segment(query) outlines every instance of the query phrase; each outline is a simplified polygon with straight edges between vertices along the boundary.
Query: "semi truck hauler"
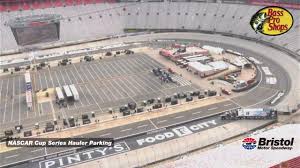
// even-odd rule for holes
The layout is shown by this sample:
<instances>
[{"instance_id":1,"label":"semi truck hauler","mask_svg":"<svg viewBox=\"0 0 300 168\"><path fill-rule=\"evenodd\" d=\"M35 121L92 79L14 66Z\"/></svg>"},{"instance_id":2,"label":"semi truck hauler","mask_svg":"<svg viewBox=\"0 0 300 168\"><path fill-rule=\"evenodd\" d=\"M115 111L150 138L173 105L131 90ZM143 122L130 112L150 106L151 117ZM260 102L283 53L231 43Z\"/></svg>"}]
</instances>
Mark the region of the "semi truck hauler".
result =
<instances>
[{"instance_id":1,"label":"semi truck hauler","mask_svg":"<svg viewBox=\"0 0 300 168\"><path fill-rule=\"evenodd\" d=\"M70 85L69 86L69 87L73 95L75 101L79 101L79 94L74 84Z\"/></svg>"}]
</instances>

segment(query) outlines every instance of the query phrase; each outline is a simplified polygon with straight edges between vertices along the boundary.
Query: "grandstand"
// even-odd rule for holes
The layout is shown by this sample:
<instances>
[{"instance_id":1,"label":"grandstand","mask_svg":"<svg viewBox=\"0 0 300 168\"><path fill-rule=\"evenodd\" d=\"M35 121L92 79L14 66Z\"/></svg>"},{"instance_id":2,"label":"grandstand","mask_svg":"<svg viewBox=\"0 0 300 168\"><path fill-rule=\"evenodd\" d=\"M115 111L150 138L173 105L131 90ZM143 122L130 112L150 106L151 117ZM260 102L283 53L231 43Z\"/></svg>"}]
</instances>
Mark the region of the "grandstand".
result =
<instances>
[{"instance_id":1,"label":"grandstand","mask_svg":"<svg viewBox=\"0 0 300 168\"><path fill-rule=\"evenodd\" d=\"M242 147L242 139L226 145L221 145L216 148L196 154L192 154L192 156L188 157L183 156L182 158L173 162L165 163L156 167L163 168L185 168L208 167L240 168L255 167L266 167L279 168L280 166L290 168L295 168L299 167L300 155L300 147L298 143L300 139L298 132L300 125L298 124L291 124L272 128L274 129L262 129L247 136L257 139L262 137L267 138L281 138L283 137L287 139L293 137L295 138L295 144L291 150L261 150L255 149L251 150L247 150Z\"/></svg>"},{"instance_id":2,"label":"grandstand","mask_svg":"<svg viewBox=\"0 0 300 168\"><path fill-rule=\"evenodd\" d=\"M62 16L60 23L60 40L51 44L62 44L67 42L83 40L91 40L108 37L115 35L124 34L124 30L137 30L170 31L176 30L185 31L202 31L212 33L221 33L227 35L235 35L245 38L251 38L279 46L289 50L299 55L300 51L299 45L299 25L300 13L299 9L289 9L294 17L294 26L289 32L275 38L271 36L259 35L252 30L248 23L253 14L263 6L249 5L237 3L233 4L224 3L175 2L153 2L149 3L145 2L135 3L99 3L93 4L97 1L84 1L87 5L80 5L84 2L77 3L78 5L72 6L60 5L62 1L51 1L52 7L55 3L55 7L42 9L38 8L33 8L36 10L26 10L22 11L18 10L8 12L4 10L0 13L1 17L0 26L1 32L1 43L0 48L1 54L11 51L16 51L22 47L18 46L11 29L8 23L18 17L27 17L46 14L56 14ZM73 4L68 1L64 1L65 4ZM243 25L238 27L235 25ZM91 4L88 2L95 2Z\"/></svg>"},{"instance_id":3,"label":"grandstand","mask_svg":"<svg viewBox=\"0 0 300 168\"><path fill-rule=\"evenodd\" d=\"M8 12L4 10L0 13L1 17L0 26L1 32L1 42L0 49L2 54L8 51L16 51L21 48L17 44L11 29L8 23L18 17L28 17L36 15L51 14L61 15L60 26L60 39L57 43L61 44L72 41L84 40L91 40L108 37L115 35L124 34L124 30L138 30L169 31L173 30L188 31L202 31L212 33L222 33L226 35L230 34L237 35L244 38L256 38L256 40L262 41L277 45L289 50L299 55L300 51L299 45L299 25L300 13L299 9L289 9L294 17L294 26L289 32L275 38L271 36L259 35L252 30L248 23L253 14L262 7L237 3L233 4L213 3L183 2L166 2L136 3L96 3L96 1L84 1L86 5L82 5L83 1L77 1L79 5L71 6L59 5L63 2L56 0L52 0L51 3L53 7L49 8L19 11L17 10ZM65 0L63 4L73 4ZM48 0L43 3L47 4ZM243 25L238 27L235 25Z\"/></svg>"},{"instance_id":4,"label":"grandstand","mask_svg":"<svg viewBox=\"0 0 300 168\"><path fill-rule=\"evenodd\" d=\"M68 6L72 6L83 5L101 3L113 3L117 1L111 0L39 0L1 0L0 3L0 11L16 11L21 10L19 11L26 10L34 10L39 9L52 8Z\"/></svg>"}]
</instances>

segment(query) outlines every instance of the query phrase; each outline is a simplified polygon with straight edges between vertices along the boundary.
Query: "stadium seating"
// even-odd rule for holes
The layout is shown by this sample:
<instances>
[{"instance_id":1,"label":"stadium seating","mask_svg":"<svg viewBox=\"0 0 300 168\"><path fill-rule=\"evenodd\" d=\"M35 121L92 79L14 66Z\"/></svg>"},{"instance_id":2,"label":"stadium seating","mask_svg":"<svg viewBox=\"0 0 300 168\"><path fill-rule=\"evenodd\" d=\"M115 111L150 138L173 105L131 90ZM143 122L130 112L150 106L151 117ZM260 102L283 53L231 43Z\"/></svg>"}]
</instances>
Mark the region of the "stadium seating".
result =
<instances>
[{"instance_id":1,"label":"stadium seating","mask_svg":"<svg viewBox=\"0 0 300 168\"><path fill-rule=\"evenodd\" d=\"M214 32L229 33L254 38L279 45L296 53L300 54L299 39L299 32L300 10L293 9L289 9L295 19L293 28L289 32L282 35L274 37L257 34L250 27L249 22L252 15L262 7L253 5L221 3L167 2L135 3L100 3L104 0L65 0L63 3L59 0L52 0L48 3L43 5L45 9L39 9L31 11L26 10L22 11L0 12L1 17L0 24L2 43L0 46L1 51L17 49L18 47L9 26L6 23L17 16L24 16L42 14L51 14L53 13L62 15L63 19L60 24L60 42L66 42L87 39L93 39L115 35L122 34L126 28L135 29L170 29L193 30L201 30ZM51 3L56 8L47 8ZM23 7L28 8L28 4L24 3ZM63 7L63 4L67 4L72 6ZM36 5L30 4L31 8ZM80 5L78 4L86 3L86 5ZM37 3L36 7L40 7ZM0 6L0 10L4 8Z\"/></svg>"},{"instance_id":2,"label":"stadium seating","mask_svg":"<svg viewBox=\"0 0 300 168\"><path fill-rule=\"evenodd\" d=\"M117 1L113 0L106 0L108 1L102 0L2 0L4 1L0 1L0 12L5 11L11 11L24 10L37 9L41 9L55 7L67 6L80 5L87 4L102 3L106 2L110 3L114 3Z\"/></svg>"},{"instance_id":3,"label":"stadium seating","mask_svg":"<svg viewBox=\"0 0 300 168\"><path fill-rule=\"evenodd\" d=\"M289 168L295 168L299 167L300 163L300 156L280 163L277 165L275 165L269 168L286 168L284 167Z\"/></svg>"}]
</instances>

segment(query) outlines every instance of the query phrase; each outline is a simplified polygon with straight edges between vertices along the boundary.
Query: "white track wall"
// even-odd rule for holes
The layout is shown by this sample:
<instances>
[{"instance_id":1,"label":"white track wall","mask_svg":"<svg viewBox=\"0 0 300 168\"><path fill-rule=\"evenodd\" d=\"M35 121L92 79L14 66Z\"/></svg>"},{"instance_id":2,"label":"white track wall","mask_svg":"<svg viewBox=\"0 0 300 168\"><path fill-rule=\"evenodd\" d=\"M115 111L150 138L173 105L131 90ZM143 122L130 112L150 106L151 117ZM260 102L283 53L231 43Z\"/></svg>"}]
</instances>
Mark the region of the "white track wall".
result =
<instances>
[{"instance_id":1,"label":"white track wall","mask_svg":"<svg viewBox=\"0 0 300 168\"><path fill-rule=\"evenodd\" d=\"M61 38L60 42L66 42L87 39L94 39L123 33L123 28L144 29L183 29L204 30L231 33L244 36L252 37L280 45L300 54L299 40L300 36L299 26L300 20L300 10L290 10L294 17L294 25L292 29L283 35L274 37L257 34L252 30L249 24L250 18L256 11L263 7L234 4L208 3L178 2L171 3L165 2L160 3L122 3L73 6L28 11L6 12L0 13L1 17L0 23L1 35L0 47L1 51L19 49L9 27L4 25L7 21L18 16L23 16L43 14L52 14L50 13L60 14L65 18L72 17L70 20L66 19L61 21L60 32ZM80 20L78 15L82 15Z\"/></svg>"}]
</instances>

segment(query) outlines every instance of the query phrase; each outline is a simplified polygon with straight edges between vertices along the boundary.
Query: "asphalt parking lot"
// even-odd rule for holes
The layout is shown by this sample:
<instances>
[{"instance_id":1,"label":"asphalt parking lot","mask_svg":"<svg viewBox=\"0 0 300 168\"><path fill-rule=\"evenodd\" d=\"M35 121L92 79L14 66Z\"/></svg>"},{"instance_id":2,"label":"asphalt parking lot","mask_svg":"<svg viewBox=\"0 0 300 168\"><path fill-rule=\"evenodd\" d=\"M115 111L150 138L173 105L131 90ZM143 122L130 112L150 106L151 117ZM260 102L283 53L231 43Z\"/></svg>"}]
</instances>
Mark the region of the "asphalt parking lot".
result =
<instances>
[{"instance_id":1,"label":"asphalt parking lot","mask_svg":"<svg viewBox=\"0 0 300 168\"><path fill-rule=\"evenodd\" d=\"M150 71L156 67L164 68L163 65L144 54L135 54L133 55L127 55L88 62L75 63L70 65L47 68L31 73L34 91L44 90L48 88L61 87L65 85L75 84L80 96L80 100L72 105L69 103L67 107L61 108L54 102L48 102L38 103L35 111L28 111L26 107L25 94L25 86L24 75L22 74L0 78L1 101L0 125L5 124L5 127L12 125L7 125L8 121L12 124L17 124L41 122L46 120L50 121L53 120L52 106L55 112L56 118L81 117L83 113L91 114L91 112L100 113L108 111L108 108L118 109L119 106L132 102L139 104L144 100L161 97L162 98L168 95L173 95L174 93L190 91L199 89L188 81L177 75L173 76L177 83L163 83Z\"/></svg>"},{"instance_id":2,"label":"asphalt parking lot","mask_svg":"<svg viewBox=\"0 0 300 168\"><path fill-rule=\"evenodd\" d=\"M163 97L167 95L172 95L179 91L189 91L194 90L194 86L183 78L178 79L178 84L172 83L161 83L159 79L152 74L151 69L159 67L163 68L163 65L143 54L138 54L136 55L126 56L98 61L69 65L64 67L60 67L54 70L40 72L44 75L37 74L37 89L45 89L46 86L51 87L62 86L68 84L75 84L80 96L80 100L73 105L68 105L67 108L60 108L54 104L55 111L57 111L60 116L74 116L74 114L78 114L94 112L96 113L107 112L109 107L116 109L121 105L127 104L129 102L134 102L139 103L150 98ZM44 80L38 80L44 77Z\"/></svg>"},{"instance_id":3,"label":"asphalt parking lot","mask_svg":"<svg viewBox=\"0 0 300 168\"><path fill-rule=\"evenodd\" d=\"M30 114L28 110L27 110L25 94L25 82L24 75L15 75L13 76L9 76L5 78L0 78L0 124L2 124L6 122L20 122L20 119L23 118L29 117Z\"/></svg>"}]
</instances>

